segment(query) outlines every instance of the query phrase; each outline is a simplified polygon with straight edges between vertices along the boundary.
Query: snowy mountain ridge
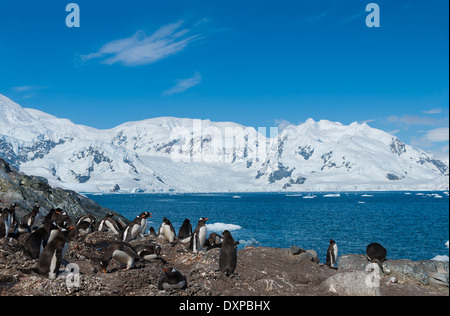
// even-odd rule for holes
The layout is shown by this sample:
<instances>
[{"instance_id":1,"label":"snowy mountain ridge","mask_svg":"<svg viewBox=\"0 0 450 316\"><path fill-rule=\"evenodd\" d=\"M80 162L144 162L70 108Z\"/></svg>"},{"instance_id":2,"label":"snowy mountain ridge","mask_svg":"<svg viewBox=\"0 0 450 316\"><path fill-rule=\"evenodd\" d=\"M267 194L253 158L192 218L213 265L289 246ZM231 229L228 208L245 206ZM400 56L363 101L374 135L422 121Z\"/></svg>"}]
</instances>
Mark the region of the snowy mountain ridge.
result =
<instances>
[{"instance_id":1,"label":"snowy mountain ridge","mask_svg":"<svg viewBox=\"0 0 450 316\"><path fill-rule=\"evenodd\" d=\"M26 109L0 94L0 156L26 173L47 178L52 184L85 192L230 192L295 191L348 191L393 190L449 190L449 163L440 160L420 149L407 145L394 136L364 124L353 123L349 125L323 120L316 122L311 119L298 126L288 126L277 135L271 128L258 130L235 123L165 117L125 123L109 130L101 130L77 124L34 109Z\"/></svg>"}]
</instances>

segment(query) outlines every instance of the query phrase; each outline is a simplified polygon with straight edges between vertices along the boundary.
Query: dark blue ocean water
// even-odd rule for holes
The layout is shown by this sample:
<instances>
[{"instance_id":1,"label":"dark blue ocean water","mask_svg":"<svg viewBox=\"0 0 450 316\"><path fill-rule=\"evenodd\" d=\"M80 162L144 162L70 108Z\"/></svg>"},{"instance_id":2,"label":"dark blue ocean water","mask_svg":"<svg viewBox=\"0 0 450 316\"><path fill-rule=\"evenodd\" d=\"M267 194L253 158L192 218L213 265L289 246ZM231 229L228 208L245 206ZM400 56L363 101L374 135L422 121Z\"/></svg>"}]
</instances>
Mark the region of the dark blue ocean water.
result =
<instances>
[{"instance_id":1,"label":"dark blue ocean water","mask_svg":"<svg viewBox=\"0 0 450 316\"><path fill-rule=\"evenodd\" d=\"M448 249L445 244L449 239L449 197L441 192L429 192L405 194L404 192L353 192L341 193L339 197L325 197L325 193L314 193L315 198L305 199L306 193L299 195L261 193L241 194L184 194L180 195L158 194L128 194L90 195L90 197L101 205L116 211L131 220L143 211L153 212L151 225L157 230L164 216L170 219L177 232L185 218L190 218L194 229L200 216L210 218L207 224L217 224L212 227L219 233L228 228L235 239L241 241L241 246L252 244L261 246L290 248L293 244L305 249L313 249L317 251L321 262L325 261L329 239L333 239L337 242L340 254L358 253L363 254L368 244L375 242L382 244L388 250L388 259L409 259L414 260L431 259L438 255L448 256ZM430 193L437 194L443 198L437 198Z\"/></svg>"}]
</instances>

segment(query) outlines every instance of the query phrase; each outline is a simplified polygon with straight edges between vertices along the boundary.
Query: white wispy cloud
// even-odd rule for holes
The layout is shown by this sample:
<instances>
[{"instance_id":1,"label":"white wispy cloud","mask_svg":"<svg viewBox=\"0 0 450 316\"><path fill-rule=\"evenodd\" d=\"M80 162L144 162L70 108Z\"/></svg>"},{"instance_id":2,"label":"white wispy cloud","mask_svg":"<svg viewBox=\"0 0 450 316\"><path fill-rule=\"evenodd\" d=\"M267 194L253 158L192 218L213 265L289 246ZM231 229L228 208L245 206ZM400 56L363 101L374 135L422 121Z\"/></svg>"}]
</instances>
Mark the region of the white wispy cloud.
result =
<instances>
[{"instance_id":1,"label":"white wispy cloud","mask_svg":"<svg viewBox=\"0 0 450 316\"><path fill-rule=\"evenodd\" d=\"M199 72L196 72L192 78L183 79L177 80L177 84L173 87L163 92L163 95L167 96L180 93L185 91L198 85L201 83L202 78Z\"/></svg>"},{"instance_id":2,"label":"white wispy cloud","mask_svg":"<svg viewBox=\"0 0 450 316\"><path fill-rule=\"evenodd\" d=\"M434 108L436 109L426 110L428 111L424 111L421 113L428 114L438 114L442 113L443 110L440 108Z\"/></svg>"},{"instance_id":3,"label":"white wispy cloud","mask_svg":"<svg viewBox=\"0 0 450 316\"><path fill-rule=\"evenodd\" d=\"M387 118L388 122L393 123L397 123L409 125L414 125L435 126L442 125L447 122L448 122L448 118L436 119L436 118L413 115L404 115L400 117L398 116L390 116Z\"/></svg>"},{"instance_id":4,"label":"white wispy cloud","mask_svg":"<svg viewBox=\"0 0 450 316\"><path fill-rule=\"evenodd\" d=\"M439 128L428 131L425 137L426 137L427 140L431 142L444 142L449 141L449 127L442 127L444 128Z\"/></svg>"},{"instance_id":5,"label":"white wispy cloud","mask_svg":"<svg viewBox=\"0 0 450 316\"><path fill-rule=\"evenodd\" d=\"M130 37L112 41L102 46L99 51L89 54L80 56L83 61L87 61L93 59L101 59L101 62L108 65L119 63L128 66L135 66L151 64L182 51L191 43L195 40L200 38L200 34L190 34L193 32L188 28L181 28L185 21L178 21L178 22L166 25L160 28L152 34L148 35L142 30L140 30Z\"/></svg>"}]
</instances>

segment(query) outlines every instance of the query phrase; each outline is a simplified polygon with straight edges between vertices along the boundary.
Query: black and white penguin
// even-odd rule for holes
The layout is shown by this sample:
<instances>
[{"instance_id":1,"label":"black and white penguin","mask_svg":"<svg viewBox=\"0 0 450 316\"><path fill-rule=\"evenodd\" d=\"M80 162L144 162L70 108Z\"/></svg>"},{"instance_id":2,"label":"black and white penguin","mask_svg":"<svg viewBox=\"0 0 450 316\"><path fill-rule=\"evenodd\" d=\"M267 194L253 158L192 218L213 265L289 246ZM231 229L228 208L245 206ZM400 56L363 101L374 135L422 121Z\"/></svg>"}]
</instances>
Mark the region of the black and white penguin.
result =
<instances>
[{"instance_id":1,"label":"black and white penguin","mask_svg":"<svg viewBox=\"0 0 450 316\"><path fill-rule=\"evenodd\" d=\"M334 268L338 257L338 248L336 242L332 239L330 239L330 243L327 251L326 264L328 266L331 268Z\"/></svg>"},{"instance_id":2,"label":"black and white penguin","mask_svg":"<svg viewBox=\"0 0 450 316\"><path fill-rule=\"evenodd\" d=\"M220 235L216 233L212 233L211 235L210 233L208 240L207 239L208 246L207 250L213 249L214 248L218 248L222 246L223 239Z\"/></svg>"},{"instance_id":3,"label":"black and white penguin","mask_svg":"<svg viewBox=\"0 0 450 316\"><path fill-rule=\"evenodd\" d=\"M187 282L186 277L179 272L179 271L174 268L163 268L164 274L160 281L158 285L158 290L184 289L187 287Z\"/></svg>"},{"instance_id":4,"label":"black and white penguin","mask_svg":"<svg viewBox=\"0 0 450 316\"><path fill-rule=\"evenodd\" d=\"M82 222L86 222L90 223L94 226L95 226L96 220L95 216L94 216L90 214L85 214L87 215L84 215L79 218L78 219L76 223L76 227L77 226Z\"/></svg>"},{"instance_id":5,"label":"black and white penguin","mask_svg":"<svg viewBox=\"0 0 450 316\"><path fill-rule=\"evenodd\" d=\"M138 215L125 229L123 235L123 242L128 242L134 239L140 234L141 230L141 223L142 219L141 215Z\"/></svg>"},{"instance_id":6,"label":"black and white penguin","mask_svg":"<svg viewBox=\"0 0 450 316\"><path fill-rule=\"evenodd\" d=\"M227 230L223 232L223 240L222 245L219 256L219 269L223 275L229 276L233 274L236 268L237 264L237 247L239 243L234 240L230 232Z\"/></svg>"},{"instance_id":7,"label":"black and white penguin","mask_svg":"<svg viewBox=\"0 0 450 316\"><path fill-rule=\"evenodd\" d=\"M168 220L165 216L159 230L160 237L162 237L164 238L171 243L172 243L175 241L176 237L175 231L173 226L169 219Z\"/></svg>"},{"instance_id":8,"label":"black and white penguin","mask_svg":"<svg viewBox=\"0 0 450 316\"><path fill-rule=\"evenodd\" d=\"M135 260L139 259L139 255L136 251L130 244L123 242L116 242L109 245L106 250L102 258L100 263L102 272L105 273L108 266L111 260L114 259L123 265L127 267L123 270L128 270L134 266Z\"/></svg>"},{"instance_id":9,"label":"black and white penguin","mask_svg":"<svg viewBox=\"0 0 450 316\"><path fill-rule=\"evenodd\" d=\"M190 219L185 219L182 225L179 230L178 235L178 239L181 241L179 242L185 243L189 242L192 235L192 226L190 222Z\"/></svg>"},{"instance_id":10,"label":"black and white penguin","mask_svg":"<svg viewBox=\"0 0 450 316\"><path fill-rule=\"evenodd\" d=\"M193 251L194 253L198 253L203 247L205 243L207 236L207 232L206 221L210 219L209 218L205 218L203 217L199 219L197 226L191 239L189 249Z\"/></svg>"},{"instance_id":11,"label":"black and white penguin","mask_svg":"<svg viewBox=\"0 0 450 316\"><path fill-rule=\"evenodd\" d=\"M47 244L47 242L52 231L58 229L57 225L53 222L49 222L39 228L28 236L24 243L23 250L23 254L25 258L30 259L38 259L41 253Z\"/></svg>"},{"instance_id":12,"label":"black and white penguin","mask_svg":"<svg viewBox=\"0 0 450 316\"><path fill-rule=\"evenodd\" d=\"M140 234L143 236L147 230L148 226L149 218L151 218L152 213L146 212L144 212L140 214L141 220L141 229Z\"/></svg>"},{"instance_id":13,"label":"black and white penguin","mask_svg":"<svg viewBox=\"0 0 450 316\"><path fill-rule=\"evenodd\" d=\"M7 208L3 209L3 210L0 216L0 238L9 236L8 235L10 230L10 227L14 224L15 224L16 219L15 218L15 210L16 204L11 204L10 208L9 209Z\"/></svg>"},{"instance_id":14,"label":"black and white penguin","mask_svg":"<svg viewBox=\"0 0 450 316\"><path fill-rule=\"evenodd\" d=\"M36 272L43 275L47 275L49 279L54 280L56 279L60 266L69 246L69 230L62 228L58 227L58 231L49 243L45 247L39 257L38 265L36 269Z\"/></svg>"},{"instance_id":15,"label":"black and white penguin","mask_svg":"<svg viewBox=\"0 0 450 316\"><path fill-rule=\"evenodd\" d=\"M145 260L149 261L152 260L159 258L161 255L162 247L159 245L147 245L143 244L145 245L138 245L134 247L139 256Z\"/></svg>"},{"instance_id":16,"label":"black and white penguin","mask_svg":"<svg viewBox=\"0 0 450 316\"><path fill-rule=\"evenodd\" d=\"M386 260L387 252L385 248L381 245L377 243L373 243L369 245L368 244L366 251L366 255L368 259L371 263L377 263L379 266L382 272L384 272L382 265L382 263Z\"/></svg>"},{"instance_id":17,"label":"black and white penguin","mask_svg":"<svg viewBox=\"0 0 450 316\"><path fill-rule=\"evenodd\" d=\"M158 237L156 232L154 228L155 227L150 227L149 230L149 236L156 239Z\"/></svg>"},{"instance_id":18,"label":"black and white penguin","mask_svg":"<svg viewBox=\"0 0 450 316\"><path fill-rule=\"evenodd\" d=\"M19 233L24 233L31 232L35 224L35 222L39 213L40 206L37 203L30 212L22 218L21 222L19 223L18 230Z\"/></svg>"},{"instance_id":19,"label":"black and white penguin","mask_svg":"<svg viewBox=\"0 0 450 316\"><path fill-rule=\"evenodd\" d=\"M104 230L106 230L111 233L115 235L122 235L123 229L122 229L120 224L115 220L114 219L115 214L111 213L108 213L100 222L98 227L98 231L100 232Z\"/></svg>"}]
</instances>

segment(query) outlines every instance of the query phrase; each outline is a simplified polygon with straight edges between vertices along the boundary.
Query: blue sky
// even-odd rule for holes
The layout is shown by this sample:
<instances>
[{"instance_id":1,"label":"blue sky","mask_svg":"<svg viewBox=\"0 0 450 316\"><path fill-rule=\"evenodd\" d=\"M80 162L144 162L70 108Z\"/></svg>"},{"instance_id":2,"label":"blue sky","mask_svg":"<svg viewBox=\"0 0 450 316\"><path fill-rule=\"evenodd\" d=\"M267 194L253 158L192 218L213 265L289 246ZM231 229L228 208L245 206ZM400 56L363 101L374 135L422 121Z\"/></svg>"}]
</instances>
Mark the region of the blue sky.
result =
<instances>
[{"instance_id":1,"label":"blue sky","mask_svg":"<svg viewBox=\"0 0 450 316\"><path fill-rule=\"evenodd\" d=\"M347 124L357 121L393 133L406 142L429 150L448 152L449 100L449 4L447 0L411 1L375 1L381 9L381 28L368 28L365 23L367 1L357 0L326 1L310 0L277 1L257 0L200 1L170 0L158 1L48 0L44 1L3 1L0 5L0 92L25 107L32 107L75 122L99 128L110 128L125 122L161 116L170 116L209 119L216 121L231 121L254 127L269 127L288 122L298 124L309 118L337 121ZM80 28L67 28L65 6L72 1L80 6Z\"/></svg>"}]
</instances>

